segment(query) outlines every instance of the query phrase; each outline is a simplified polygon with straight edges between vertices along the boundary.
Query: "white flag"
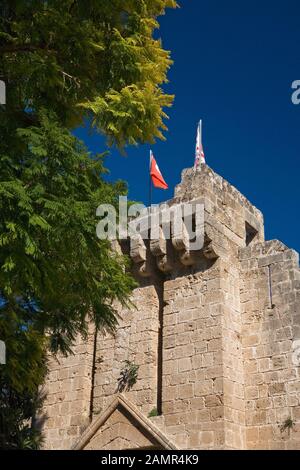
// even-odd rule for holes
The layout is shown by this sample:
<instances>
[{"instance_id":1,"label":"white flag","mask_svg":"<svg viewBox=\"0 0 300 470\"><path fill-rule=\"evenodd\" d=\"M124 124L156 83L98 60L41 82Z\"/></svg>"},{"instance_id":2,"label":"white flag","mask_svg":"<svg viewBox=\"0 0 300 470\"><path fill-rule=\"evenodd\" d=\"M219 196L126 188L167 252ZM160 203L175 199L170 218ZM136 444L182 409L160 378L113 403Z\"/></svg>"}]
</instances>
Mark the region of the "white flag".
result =
<instances>
[{"instance_id":1,"label":"white flag","mask_svg":"<svg viewBox=\"0 0 300 470\"><path fill-rule=\"evenodd\" d=\"M205 157L205 156L202 143L202 120L201 120L198 125L197 131L196 146L195 157L194 170L200 169L202 164L206 164Z\"/></svg>"}]
</instances>

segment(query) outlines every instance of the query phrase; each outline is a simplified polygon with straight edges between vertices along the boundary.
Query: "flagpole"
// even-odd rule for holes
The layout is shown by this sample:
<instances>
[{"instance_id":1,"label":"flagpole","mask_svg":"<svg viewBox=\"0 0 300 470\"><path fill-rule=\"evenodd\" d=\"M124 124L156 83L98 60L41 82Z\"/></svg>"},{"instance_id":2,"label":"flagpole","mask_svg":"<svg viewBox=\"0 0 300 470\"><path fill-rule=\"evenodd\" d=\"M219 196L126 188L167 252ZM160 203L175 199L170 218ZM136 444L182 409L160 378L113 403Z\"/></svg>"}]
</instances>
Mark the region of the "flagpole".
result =
<instances>
[{"instance_id":1,"label":"flagpole","mask_svg":"<svg viewBox=\"0 0 300 470\"><path fill-rule=\"evenodd\" d=\"M198 121L197 123L196 142L195 158L194 169L194 173L195 173L201 170L201 161L199 152L200 152L199 144L200 138L199 140L200 132L200 122L202 121Z\"/></svg>"},{"instance_id":2,"label":"flagpole","mask_svg":"<svg viewBox=\"0 0 300 470\"><path fill-rule=\"evenodd\" d=\"M149 207L151 207L152 203L152 181L151 176L150 174L149 183Z\"/></svg>"},{"instance_id":3,"label":"flagpole","mask_svg":"<svg viewBox=\"0 0 300 470\"><path fill-rule=\"evenodd\" d=\"M152 201L152 186L151 169L151 159L152 153L150 149L150 154L149 171L149 206L151 209Z\"/></svg>"},{"instance_id":4,"label":"flagpole","mask_svg":"<svg viewBox=\"0 0 300 470\"><path fill-rule=\"evenodd\" d=\"M202 145L202 118L199 122L199 126L200 138L200 142ZM200 172L202 169L202 157L200 153L200 157L199 166Z\"/></svg>"}]
</instances>

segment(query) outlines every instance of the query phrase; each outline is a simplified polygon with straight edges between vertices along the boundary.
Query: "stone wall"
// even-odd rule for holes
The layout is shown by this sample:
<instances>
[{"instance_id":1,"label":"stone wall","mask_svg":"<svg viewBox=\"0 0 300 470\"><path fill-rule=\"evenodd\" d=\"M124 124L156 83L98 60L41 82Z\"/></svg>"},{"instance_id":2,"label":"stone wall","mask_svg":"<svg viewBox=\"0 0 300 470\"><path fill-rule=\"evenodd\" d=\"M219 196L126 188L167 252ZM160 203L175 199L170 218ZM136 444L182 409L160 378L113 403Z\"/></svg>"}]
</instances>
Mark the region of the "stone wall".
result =
<instances>
[{"instance_id":1,"label":"stone wall","mask_svg":"<svg viewBox=\"0 0 300 470\"><path fill-rule=\"evenodd\" d=\"M93 397L93 412L94 416L102 413L110 403L112 398L118 391L118 381L121 372L125 365L124 361L128 361L139 366L137 381L133 389L127 392L127 397L147 415L152 410L157 407L158 357L159 307L160 309L159 289L151 285L136 289L131 300L133 307L129 309L120 309L120 317L119 326L114 337L110 335L98 335L97 344L95 377Z\"/></svg>"},{"instance_id":2,"label":"stone wall","mask_svg":"<svg viewBox=\"0 0 300 470\"><path fill-rule=\"evenodd\" d=\"M243 329L242 330L242 339L244 363L247 448L279 449L300 449L300 395L299 364L293 358L293 343L300 338L300 275L298 254L277 241L272 241L264 244L260 244L240 250L242 287L241 292ZM286 426L290 420L291 427Z\"/></svg>"},{"instance_id":3,"label":"stone wall","mask_svg":"<svg viewBox=\"0 0 300 470\"><path fill-rule=\"evenodd\" d=\"M70 449L90 422L90 413L92 386L92 373L93 357L94 335L91 331L86 342L79 336L73 349L74 353L66 358L60 355L57 357L49 356L49 372L45 387L43 391L46 397L43 411L39 417L39 421L43 423L43 432L45 440L44 445L45 449Z\"/></svg>"},{"instance_id":4,"label":"stone wall","mask_svg":"<svg viewBox=\"0 0 300 470\"><path fill-rule=\"evenodd\" d=\"M221 306L222 294L219 288L220 266L209 266L208 262L203 259L203 271L170 280L165 282L164 337L163 344L164 348L163 375L163 412L165 429L179 448L211 448L224 445L224 421L222 350L222 310Z\"/></svg>"}]
</instances>

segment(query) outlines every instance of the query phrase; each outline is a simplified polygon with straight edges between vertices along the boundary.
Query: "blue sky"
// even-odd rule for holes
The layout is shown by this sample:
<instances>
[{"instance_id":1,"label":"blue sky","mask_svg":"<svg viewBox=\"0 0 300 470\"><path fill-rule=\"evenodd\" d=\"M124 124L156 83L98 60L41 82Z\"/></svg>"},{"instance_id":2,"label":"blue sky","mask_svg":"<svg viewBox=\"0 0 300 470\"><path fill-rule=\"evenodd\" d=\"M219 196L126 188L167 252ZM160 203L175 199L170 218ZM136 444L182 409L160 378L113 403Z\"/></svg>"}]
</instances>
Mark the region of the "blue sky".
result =
<instances>
[{"instance_id":1,"label":"blue sky","mask_svg":"<svg viewBox=\"0 0 300 470\"><path fill-rule=\"evenodd\" d=\"M292 92L291 85L294 80L300 80L300 2L289 0L283 2L216 0L180 0L181 8L167 13L160 21L161 27L159 32L165 48L171 51L174 64L169 73L170 82L165 89L176 96L174 105L169 111L167 141L158 143L152 147L160 168L169 185L169 191L154 190L153 202L157 203L172 197L175 184L179 182L182 169L193 166L196 128L198 120L203 119L203 141L207 162L211 168L235 186L264 213L267 239L277 238L300 252L300 216L299 212L300 190L299 172L300 168L300 106L293 105L291 99ZM123 179L128 181L130 198L148 203L148 181L149 145L127 148L126 158L113 149L105 162L110 171L109 180ZM104 139L99 135L88 136L83 128L75 132L86 144L92 152L101 152L106 149Z\"/></svg>"}]
</instances>

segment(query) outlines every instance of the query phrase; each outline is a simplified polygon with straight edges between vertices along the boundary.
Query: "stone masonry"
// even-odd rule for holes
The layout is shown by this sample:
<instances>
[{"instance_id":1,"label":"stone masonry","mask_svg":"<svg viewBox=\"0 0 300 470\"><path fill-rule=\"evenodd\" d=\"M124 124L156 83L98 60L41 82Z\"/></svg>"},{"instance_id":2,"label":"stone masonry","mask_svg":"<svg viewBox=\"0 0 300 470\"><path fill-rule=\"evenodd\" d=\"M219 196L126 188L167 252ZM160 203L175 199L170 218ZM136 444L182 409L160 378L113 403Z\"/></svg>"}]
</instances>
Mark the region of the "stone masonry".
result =
<instances>
[{"instance_id":1,"label":"stone masonry","mask_svg":"<svg viewBox=\"0 0 300 470\"><path fill-rule=\"evenodd\" d=\"M169 207L191 201L204 204L204 247L191 252L184 225L181 231L173 232L171 240L165 240L162 229L158 239L149 241L142 235L120 244L119 249L132 258L132 272L139 284L132 295L132 308L118 308L120 319L115 336L91 333L87 342L79 338L75 348L75 355L68 358L51 359L46 389L47 395L44 408L45 449L125 449L142 448L207 449L300 449L300 345L300 275L298 254L278 241L265 241L263 216L242 194L208 167L203 166L201 171L183 170L181 183L176 187L174 198L166 203ZM118 389L118 380L126 359L139 367L136 382L129 391Z\"/></svg>"}]
</instances>

